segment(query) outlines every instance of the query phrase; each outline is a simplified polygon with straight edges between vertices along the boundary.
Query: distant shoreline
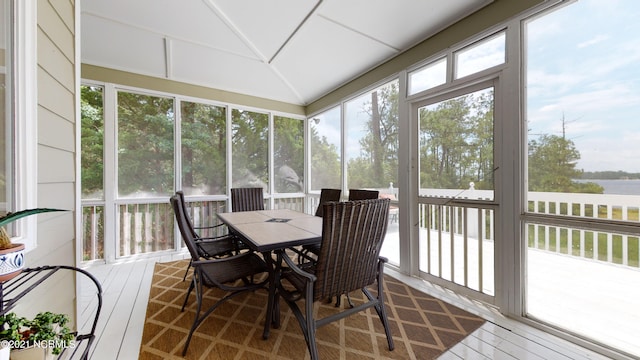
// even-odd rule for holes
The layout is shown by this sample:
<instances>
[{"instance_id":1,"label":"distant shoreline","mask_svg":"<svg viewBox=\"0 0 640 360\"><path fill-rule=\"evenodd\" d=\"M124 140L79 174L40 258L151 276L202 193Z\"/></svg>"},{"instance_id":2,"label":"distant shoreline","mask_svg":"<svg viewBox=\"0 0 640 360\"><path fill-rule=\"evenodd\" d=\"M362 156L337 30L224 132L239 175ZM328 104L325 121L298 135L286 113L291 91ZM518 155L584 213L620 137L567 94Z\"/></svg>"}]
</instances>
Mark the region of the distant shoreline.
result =
<instances>
[{"instance_id":1,"label":"distant shoreline","mask_svg":"<svg viewBox=\"0 0 640 360\"><path fill-rule=\"evenodd\" d=\"M604 188L604 194L632 195L640 195L640 179L630 178L632 179L575 179L574 181L582 183L591 182L598 184Z\"/></svg>"},{"instance_id":2,"label":"distant shoreline","mask_svg":"<svg viewBox=\"0 0 640 360\"><path fill-rule=\"evenodd\" d=\"M622 171L584 171L581 176L579 180L640 180L640 173L633 173Z\"/></svg>"}]
</instances>

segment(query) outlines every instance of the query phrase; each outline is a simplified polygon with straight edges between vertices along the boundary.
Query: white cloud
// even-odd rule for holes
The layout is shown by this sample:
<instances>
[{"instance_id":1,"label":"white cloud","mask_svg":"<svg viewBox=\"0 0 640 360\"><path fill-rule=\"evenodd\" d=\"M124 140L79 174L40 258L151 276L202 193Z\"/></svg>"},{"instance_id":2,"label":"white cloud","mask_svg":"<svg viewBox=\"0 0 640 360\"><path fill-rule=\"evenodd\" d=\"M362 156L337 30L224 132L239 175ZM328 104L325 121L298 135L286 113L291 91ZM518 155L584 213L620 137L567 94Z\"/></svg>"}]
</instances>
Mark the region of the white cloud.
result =
<instances>
[{"instance_id":1,"label":"white cloud","mask_svg":"<svg viewBox=\"0 0 640 360\"><path fill-rule=\"evenodd\" d=\"M597 36L591 39L584 42L578 44L577 47L579 48L583 48L587 47L592 46L605 41L609 39L609 37L604 35L597 35Z\"/></svg>"}]
</instances>

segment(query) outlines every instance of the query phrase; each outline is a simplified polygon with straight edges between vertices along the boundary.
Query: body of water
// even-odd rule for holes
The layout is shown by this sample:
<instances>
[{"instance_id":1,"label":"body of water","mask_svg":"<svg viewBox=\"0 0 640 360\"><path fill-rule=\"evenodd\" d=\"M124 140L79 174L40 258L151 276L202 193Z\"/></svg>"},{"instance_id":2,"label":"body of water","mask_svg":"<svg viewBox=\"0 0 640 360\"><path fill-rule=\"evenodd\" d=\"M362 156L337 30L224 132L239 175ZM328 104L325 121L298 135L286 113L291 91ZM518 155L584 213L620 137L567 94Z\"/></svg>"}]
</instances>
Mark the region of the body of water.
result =
<instances>
[{"instance_id":1,"label":"body of water","mask_svg":"<svg viewBox=\"0 0 640 360\"><path fill-rule=\"evenodd\" d=\"M603 187L605 194L630 195L640 195L640 180L575 180L578 182L592 182L597 184Z\"/></svg>"}]
</instances>

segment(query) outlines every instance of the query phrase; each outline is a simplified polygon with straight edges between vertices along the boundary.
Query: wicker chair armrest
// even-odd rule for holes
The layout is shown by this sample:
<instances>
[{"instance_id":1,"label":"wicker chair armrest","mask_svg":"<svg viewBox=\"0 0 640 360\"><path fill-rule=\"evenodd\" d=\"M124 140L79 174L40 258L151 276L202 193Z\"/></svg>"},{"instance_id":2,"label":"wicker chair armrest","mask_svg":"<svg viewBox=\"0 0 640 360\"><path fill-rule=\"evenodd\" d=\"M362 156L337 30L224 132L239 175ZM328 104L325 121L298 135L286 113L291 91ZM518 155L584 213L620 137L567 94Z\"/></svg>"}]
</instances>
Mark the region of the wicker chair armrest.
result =
<instances>
[{"instance_id":1,"label":"wicker chair armrest","mask_svg":"<svg viewBox=\"0 0 640 360\"><path fill-rule=\"evenodd\" d=\"M283 256L284 261L289 268L296 274L303 277L308 281L310 282L314 282L318 279L315 275L305 271L298 267L298 265L291 259L287 256Z\"/></svg>"}]
</instances>

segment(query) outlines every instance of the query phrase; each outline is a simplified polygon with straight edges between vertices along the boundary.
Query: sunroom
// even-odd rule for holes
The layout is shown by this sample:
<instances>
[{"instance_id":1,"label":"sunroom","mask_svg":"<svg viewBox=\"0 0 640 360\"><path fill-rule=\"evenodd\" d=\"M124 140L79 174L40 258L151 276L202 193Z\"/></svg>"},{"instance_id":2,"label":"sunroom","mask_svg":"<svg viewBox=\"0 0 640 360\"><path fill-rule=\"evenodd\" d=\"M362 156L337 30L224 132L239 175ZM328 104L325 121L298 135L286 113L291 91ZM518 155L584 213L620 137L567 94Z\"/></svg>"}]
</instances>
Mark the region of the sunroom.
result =
<instances>
[{"instance_id":1,"label":"sunroom","mask_svg":"<svg viewBox=\"0 0 640 360\"><path fill-rule=\"evenodd\" d=\"M246 4L219 0L190 1L186 4L145 1L4 1L5 43L5 77L7 86L6 126L5 210L33 207L56 207L74 211L59 215L40 215L12 231L28 243L27 266L60 263L94 269L128 263L182 259L187 253L174 225L168 196L183 189L195 220L205 225L219 222L215 214L228 211L231 187L263 187L266 209L291 209L313 214L322 188L373 189L393 200L382 255L390 259L388 269L409 282L418 282L442 296L485 309L579 346L557 356L586 358L597 355L627 359L640 356L636 338L640 301L636 284L640 282L640 166L633 152L638 125L633 120L639 102L637 5L631 0L606 5L594 0L564 1L471 1L377 4L329 1ZM448 357L540 357L522 344L514 350L497 340L487 341L478 335L446 353ZM60 282L65 289L51 306L75 315L75 321L82 324L81 288L69 277ZM42 306L42 301L31 297L20 308Z\"/></svg>"}]
</instances>

